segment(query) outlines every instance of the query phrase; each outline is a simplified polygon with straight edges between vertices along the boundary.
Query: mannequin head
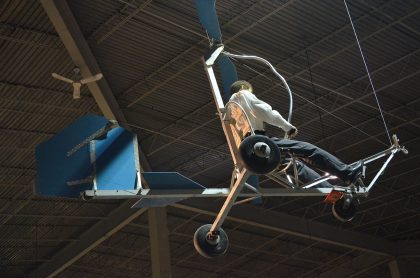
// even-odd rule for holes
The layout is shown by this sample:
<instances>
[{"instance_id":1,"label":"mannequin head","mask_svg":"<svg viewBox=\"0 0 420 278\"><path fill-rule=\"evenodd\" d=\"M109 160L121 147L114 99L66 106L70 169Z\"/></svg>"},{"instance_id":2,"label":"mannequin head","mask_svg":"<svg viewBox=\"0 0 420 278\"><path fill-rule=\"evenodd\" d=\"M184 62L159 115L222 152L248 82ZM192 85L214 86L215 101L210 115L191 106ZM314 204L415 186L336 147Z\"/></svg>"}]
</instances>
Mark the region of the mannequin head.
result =
<instances>
[{"instance_id":1,"label":"mannequin head","mask_svg":"<svg viewBox=\"0 0 420 278\"><path fill-rule=\"evenodd\" d=\"M231 93L232 94L236 93L242 90L246 90L252 93L253 93L253 89L252 85L248 82L243 80L238 80L232 84L230 89Z\"/></svg>"}]
</instances>

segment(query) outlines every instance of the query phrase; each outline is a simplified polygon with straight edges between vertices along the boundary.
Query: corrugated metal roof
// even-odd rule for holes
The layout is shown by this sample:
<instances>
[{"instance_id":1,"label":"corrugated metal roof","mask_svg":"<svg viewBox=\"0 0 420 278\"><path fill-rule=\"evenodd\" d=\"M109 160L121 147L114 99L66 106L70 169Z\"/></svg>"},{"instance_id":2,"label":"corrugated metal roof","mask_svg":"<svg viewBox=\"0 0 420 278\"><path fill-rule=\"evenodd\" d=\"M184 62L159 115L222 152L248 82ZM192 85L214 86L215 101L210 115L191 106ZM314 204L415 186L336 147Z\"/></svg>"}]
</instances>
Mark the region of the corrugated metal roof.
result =
<instances>
[{"instance_id":1,"label":"corrugated metal roof","mask_svg":"<svg viewBox=\"0 0 420 278\"><path fill-rule=\"evenodd\" d=\"M152 1L140 10L145 1L106 0L102 1L68 1L72 11L129 123L139 135L140 143L153 169L165 171L176 170L207 186L227 186L230 181L232 163L200 60L209 47L206 35L198 21L193 1ZM82 90L84 96L78 101L72 100L72 87L50 77L53 71L72 78L74 65L39 1L9 1L0 2L0 200L0 273L11 276L26 275L70 242L74 241L93 224L107 216L121 201L82 202L56 198L35 197L33 191L36 169L34 148L85 113L101 113L86 87ZM383 148L387 140L345 9L342 2L316 0L266 1L216 1L225 46L230 52L260 55L269 60L289 79L292 90L296 93L293 123L301 129L298 139L310 141L327 149L346 161L353 161ZM391 133L397 133L410 151L410 157L398 157L370 198L363 201L355 221L340 227L390 239L419 239L420 224L416 212L419 185L417 181L418 156L419 94L420 3L416 1L390 0L366 1L355 0L348 3ZM212 221L210 217L170 208L168 217L174 277L204 276L248 277L252 276L271 277L281 274L292 276L315 276L330 269L332 263L342 265L363 253L293 236L288 236L227 222L225 226L231 238L232 245L228 255L213 262L216 267L209 270L208 263L193 251L192 235L199 224ZM142 216L91 251L62 273L63 277L86 276L149 277L151 272L147 217ZM288 99L284 90L264 66L250 62L237 61L239 76L252 82L258 95L284 114L288 109ZM327 207L317 198L265 198L263 207L338 226ZM384 272L384 264L364 274ZM262 184L269 187L274 185L262 177ZM278 129L270 128L270 132L283 136Z\"/></svg>"}]
</instances>

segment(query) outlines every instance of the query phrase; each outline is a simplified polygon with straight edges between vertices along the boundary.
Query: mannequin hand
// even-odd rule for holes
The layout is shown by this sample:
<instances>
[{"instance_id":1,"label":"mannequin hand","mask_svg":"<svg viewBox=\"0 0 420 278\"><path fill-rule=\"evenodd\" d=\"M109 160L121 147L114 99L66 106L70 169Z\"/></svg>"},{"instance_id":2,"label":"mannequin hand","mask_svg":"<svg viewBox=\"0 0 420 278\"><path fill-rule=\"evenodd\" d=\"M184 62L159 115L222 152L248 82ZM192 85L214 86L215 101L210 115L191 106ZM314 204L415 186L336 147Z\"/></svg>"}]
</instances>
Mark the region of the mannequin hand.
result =
<instances>
[{"instance_id":1,"label":"mannequin hand","mask_svg":"<svg viewBox=\"0 0 420 278\"><path fill-rule=\"evenodd\" d=\"M292 127L287 133L287 137L290 138L291 138L295 137L298 133L298 131L296 127Z\"/></svg>"}]
</instances>

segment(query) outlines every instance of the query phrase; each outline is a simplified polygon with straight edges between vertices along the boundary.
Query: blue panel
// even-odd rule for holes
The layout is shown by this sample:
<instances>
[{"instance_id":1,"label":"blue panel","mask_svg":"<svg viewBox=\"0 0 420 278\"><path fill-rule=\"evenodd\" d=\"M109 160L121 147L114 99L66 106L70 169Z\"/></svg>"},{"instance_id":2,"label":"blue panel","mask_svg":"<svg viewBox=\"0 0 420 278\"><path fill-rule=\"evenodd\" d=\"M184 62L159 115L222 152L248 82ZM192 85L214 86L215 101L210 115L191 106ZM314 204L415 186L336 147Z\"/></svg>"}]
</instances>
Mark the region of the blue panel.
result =
<instances>
[{"instance_id":1,"label":"blue panel","mask_svg":"<svg viewBox=\"0 0 420 278\"><path fill-rule=\"evenodd\" d=\"M259 186L259 179L257 175L251 175L247 180L246 182L256 188L260 187Z\"/></svg>"},{"instance_id":2,"label":"blue panel","mask_svg":"<svg viewBox=\"0 0 420 278\"><path fill-rule=\"evenodd\" d=\"M164 207L171 204L179 202L187 198L143 198L136 202L132 207L133 208L139 208L158 207Z\"/></svg>"},{"instance_id":3,"label":"blue panel","mask_svg":"<svg viewBox=\"0 0 420 278\"><path fill-rule=\"evenodd\" d=\"M97 190L130 190L135 189L137 180L136 173L136 165L134 135L130 132L121 127L117 127L108 132L106 139L100 140L95 140L96 173Z\"/></svg>"},{"instance_id":4,"label":"blue panel","mask_svg":"<svg viewBox=\"0 0 420 278\"><path fill-rule=\"evenodd\" d=\"M248 178L247 183L249 184L258 189L259 189L259 177L256 175L252 175ZM251 201L251 204L257 205L261 205L262 203L262 197L259 197Z\"/></svg>"},{"instance_id":5,"label":"blue panel","mask_svg":"<svg viewBox=\"0 0 420 278\"><path fill-rule=\"evenodd\" d=\"M90 183L72 186L67 185L67 181L72 181L85 179L91 175L93 171L90 161L89 144L85 145L68 157L67 153L87 138L108 124L108 120L102 117L93 115L86 115L78 120L62 131L53 137L39 145L36 149L37 175L36 190L37 194L51 196L75 197L79 196L81 191L91 189L92 185Z\"/></svg>"},{"instance_id":6,"label":"blue panel","mask_svg":"<svg viewBox=\"0 0 420 278\"><path fill-rule=\"evenodd\" d=\"M205 189L205 187L199 184L184 176L177 172L144 172L142 174L148 185L151 190L159 189L162 190L173 190L175 191L181 189ZM145 198L141 199L133 205L133 208L152 207L163 207L183 200L187 198L171 197L161 197L157 198Z\"/></svg>"},{"instance_id":7,"label":"blue panel","mask_svg":"<svg viewBox=\"0 0 420 278\"><path fill-rule=\"evenodd\" d=\"M207 32L210 38L214 39L215 43L220 42L222 37L217 12L215 6L215 0L196 0L196 7L198 15L200 22ZM228 57L222 54L221 54L216 62L218 65L221 75L223 87L224 95L224 99L225 103L229 100L230 96L230 87L233 82L237 81L238 78L237 75L236 67Z\"/></svg>"},{"instance_id":8,"label":"blue panel","mask_svg":"<svg viewBox=\"0 0 420 278\"><path fill-rule=\"evenodd\" d=\"M199 184L184 176L177 172L144 172L143 175L144 178L147 182L150 189L172 189L176 190L177 189L205 189L205 187Z\"/></svg>"},{"instance_id":9,"label":"blue panel","mask_svg":"<svg viewBox=\"0 0 420 278\"><path fill-rule=\"evenodd\" d=\"M221 41L221 33L217 14L215 6L215 0L195 0L198 15L200 22L207 32L210 38L214 39L217 41Z\"/></svg>"},{"instance_id":10,"label":"blue panel","mask_svg":"<svg viewBox=\"0 0 420 278\"><path fill-rule=\"evenodd\" d=\"M232 61L231 62L230 58L222 54L221 54L216 61L218 65L220 71L222 82L224 94L224 101L225 103L229 101L230 97L231 97L230 88L233 83L238 80L238 78L236 68Z\"/></svg>"}]
</instances>

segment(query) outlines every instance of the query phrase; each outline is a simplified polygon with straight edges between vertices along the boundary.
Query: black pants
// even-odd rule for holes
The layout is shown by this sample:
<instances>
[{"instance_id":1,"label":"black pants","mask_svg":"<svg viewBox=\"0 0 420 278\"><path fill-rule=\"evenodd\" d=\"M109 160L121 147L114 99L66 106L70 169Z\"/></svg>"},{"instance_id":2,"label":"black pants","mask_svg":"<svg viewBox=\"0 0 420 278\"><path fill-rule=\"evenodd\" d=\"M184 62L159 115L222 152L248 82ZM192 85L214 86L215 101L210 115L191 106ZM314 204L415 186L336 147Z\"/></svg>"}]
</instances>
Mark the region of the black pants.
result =
<instances>
[{"instance_id":1,"label":"black pants","mask_svg":"<svg viewBox=\"0 0 420 278\"><path fill-rule=\"evenodd\" d=\"M300 141L285 139L271 138L277 145L281 152L285 153L289 153L295 157L304 159L308 164L323 171L327 172L338 177L343 181L353 180L355 174L353 168L339 160L338 158L324 150L320 148L309 143ZM306 166L304 164L300 166L301 170L307 172L309 171ZM318 174L310 168L310 170L315 173L310 173L307 175L313 175Z\"/></svg>"}]
</instances>

